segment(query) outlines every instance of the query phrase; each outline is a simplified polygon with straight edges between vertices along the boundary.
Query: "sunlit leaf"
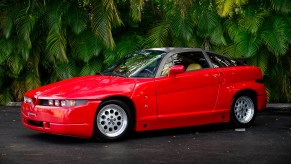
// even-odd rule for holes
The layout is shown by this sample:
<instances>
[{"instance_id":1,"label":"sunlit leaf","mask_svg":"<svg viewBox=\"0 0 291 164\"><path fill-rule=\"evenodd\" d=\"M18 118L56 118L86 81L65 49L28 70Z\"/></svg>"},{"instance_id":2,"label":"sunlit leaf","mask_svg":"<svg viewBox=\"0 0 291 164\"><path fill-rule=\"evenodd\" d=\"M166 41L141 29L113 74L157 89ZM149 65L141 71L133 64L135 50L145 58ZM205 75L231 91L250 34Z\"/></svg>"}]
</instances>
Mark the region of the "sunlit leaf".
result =
<instances>
[{"instance_id":1,"label":"sunlit leaf","mask_svg":"<svg viewBox=\"0 0 291 164\"><path fill-rule=\"evenodd\" d=\"M148 47L159 47L170 46L169 39L170 32L171 28L171 24L170 23L166 21L162 21L153 28L150 31L148 38L146 38L146 41L145 41Z\"/></svg>"}]
</instances>

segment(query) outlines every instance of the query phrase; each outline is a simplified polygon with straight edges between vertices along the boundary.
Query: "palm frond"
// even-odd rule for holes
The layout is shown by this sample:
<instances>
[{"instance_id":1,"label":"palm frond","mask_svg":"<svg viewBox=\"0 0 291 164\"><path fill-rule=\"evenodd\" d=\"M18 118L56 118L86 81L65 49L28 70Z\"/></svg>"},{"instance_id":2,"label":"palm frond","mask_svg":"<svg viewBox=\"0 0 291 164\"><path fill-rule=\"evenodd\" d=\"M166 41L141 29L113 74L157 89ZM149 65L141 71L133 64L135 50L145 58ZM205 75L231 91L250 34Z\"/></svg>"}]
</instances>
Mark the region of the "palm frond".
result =
<instances>
[{"instance_id":1,"label":"palm frond","mask_svg":"<svg viewBox=\"0 0 291 164\"><path fill-rule=\"evenodd\" d=\"M200 35L202 37L210 37L211 33L215 30L216 27L220 25L220 19L219 17L214 11L210 10L206 10L201 13L201 14L198 21L198 35Z\"/></svg>"},{"instance_id":2,"label":"palm frond","mask_svg":"<svg viewBox=\"0 0 291 164\"><path fill-rule=\"evenodd\" d=\"M245 31L245 29L241 26L240 26L238 22L235 21L237 20L231 19L227 19L225 22L225 26L227 31L230 38L236 42L238 42L238 40L235 40L239 34Z\"/></svg>"},{"instance_id":3,"label":"palm frond","mask_svg":"<svg viewBox=\"0 0 291 164\"><path fill-rule=\"evenodd\" d=\"M11 40L9 40L11 39L7 40L3 38L4 39L0 39L0 65L6 60L13 51L13 44Z\"/></svg>"},{"instance_id":4,"label":"palm frond","mask_svg":"<svg viewBox=\"0 0 291 164\"><path fill-rule=\"evenodd\" d=\"M237 43L231 43L222 50L223 54L224 54L230 57L235 58L241 58L243 57L242 53L243 54L240 48L241 47L238 47Z\"/></svg>"},{"instance_id":5,"label":"palm frond","mask_svg":"<svg viewBox=\"0 0 291 164\"><path fill-rule=\"evenodd\" d=\"M269 61L269 51L266 50L268 49L261 48L255 55L247 59L247 63L251 65L253 65L261 68L263 75L266 73Z\"/></svg>"},{"instance_id":6,"label":"palm frond","mask_svg":"<svg viewBox=\"0 0 291 164\"><path fill-rule=\"evenodd\" d=\"M287 27L285 23L286 23L283 19L279 17L275 17L273 22L267 22L272 24L266 25L266 27L262 32L262 38L268 49L271 52L277 56L281 55L285 55L288 49L288 39L286 35L288 29L285 27Z\"/></svg>"},{"instance_id":7,"label":"palm frond","mask_svg":"<svg viewBox=\"0 0 291 164\"><path fill-rule=\"evenodd\" d=\"M176 9L178 9L180 14L178 15L182 17L180 18L185 18L185 16L186 16L193 5L194 4L196 4L192 1L194 0L182 0L184 1L178 0L174 0L173 2L175 6Z\"/></svg>"},{"instance_id":8,"label":"palm frond","mask_svg":"<svg viewBox=\"0 0 291 164\"><path fill-rule=\"evenodd\" d=\"M30 73L26 74L24 81L25 85L25 91L28 91L36 88L41 86L41 84L39 76L34 72L28 72Z\"/></svg>"},{"instance_id":9,"label":"palm frond","mask_svg":"<svg viewBox=\"0 0 291 164\"><path fill-rule=\"evenodd\" d=\"M89 21L89 17L88 14L85 13L84 8L83 8L77 5L79 4L73 3L72 3L69 9L70 12L68 12L67 16L68 21L68 25L71 27L73 32L78 35L79 34L87 28L87 22Z\"/></svg>"},{"instance_id":10,"label":"palm frond","mask_svg":"<svg viewBox=\"0 0 291 164\"><path fill-rule=\"evenodd\" d=\"M24 8L20 10L17 15L15 21L16 29L17 33L20 38L21 39L25 42L28 49L30 49L32 45L31 46L30 34L32 30L33 29L36 22L37 18L35 15L27 13L27 10ZM26 59L27 61L27 58Z\"/></svg>"},{"instance_id":11,"label":"palm frond","mask_svg":"<svg viewBox=\"0 0 291 164\"><path fill-rule=\"evenodd\" d=\"M69 62L67 63L60 62L56 64L55 71L58 78L58 80L63 80L69 78L71 78L72 77L71 72L71 70Z\"/></svg>"},{"instance_id":12,"label":"palm frond","mask_svg":"<svg viewBox=\"0 0 291 164\"><path fill-rule=\"evenodd\" d=\"M23 98L23 94L28 90L25 89L26 85L24 85L24 82L20 80L16 79L12 82L11 86L12 92L13 90L13 95L17 101L21 101L21 99Z\"/></svg>"},{"instance_id":13,"label":"palm frond","mask_svg":"<svg viewBox=\"0 0 291 164\"><path fill-rule=\"evenodd\" d=\"M93 59L88 63L85 64L82 68L80 74L80 76L90 75L94 75L102 70L102 67L103 63L99 60L97 59L99 58L95 58Z\"/></svg>"},{"instance_id":14,"label":"palm frond","mask_svg":"<svg viewBox=\"0 0 291 164\"><path fill-rule=\"evenodd\" d=\"M114 48L115 44L112 34L112 27L117 26L121 26L122 22L120 18L114 2L113 0L102 0L102 3L95 1L91 2L93 7L91 12L92 14L91 23L91 27L96 36L103 42L105 46L109 48Z\"/></svg>"},{"instance_id":15,"label":"palm frond","mask_svg":"<svg viewBox=\"0 0 291 164\"><path fill-rule=\"evenodd\" d=\"M237 43L237 45L244 56L245 57L251 57L255 55L262 44L261 38L255 35L250 34L246 32L245 33L241 33L239 37L238 35L237 37L241 38L237 40L241 40Z\"/></svg>"},{"instance_id":16,"label":"palm frond","mask_svg":"<svg viewBox=\"0 0 291 164\"><path fill-rule=\"evenodd\" d=\"M117 61L129 53L139 50L141 47L141 43L142 37L134 35L130 36L123 37L119 39L121 41L118 41L116 47L112 50L108 49L104 51L105 61L106 65L110 65Z\"/></svg>"},{"instance_id":17,"label":"palm frond","mask_svg":"<svg viewBox=\"0 0 291 164\"><path fill-rule=\"evenodd\" d=\"M173 34L177 37L184 40L188 41L192 38L194 31L194 26L191 17L182 16L184 17L182 17L178 15L176 15L172 17L173 21L172 22L172 26L171 26Z\"/></svg>"},{"instance_id":18,"label":"palm frond","mask_svg":"<svg viewBox=\"0 0 291 164\"><path fill-rule=\"evenodd\" d=\"M149 35L146 39L145 42L146 46L149 47L160 47L169 46L171 45L170 40L169 38L171 29L171 24L167 21L165 20L161 22L156 26L150 30Z\"/></svg>"},{"instance_id":19,"label":"palm frond","mask_svg":"<svg viewBox=\"0 0 291 164\"><path fill-rule=\"evenodd\" d=\"M256 33L260 27L261 27L264 20L267 15L269 14L267 10L264 10L258 11L254 8L251 6L249 7L247 7L244 11L244 13L239 20L239 24L244 28L250 32L252 33Z\"/></svg>"},{"instance_id":20,"label":"palm frond","mask_svg":"<svg viewBox=\"0 0 291 164\"><path fill-rule=\"evenodd\" d=\"M215 45L225 45L227 44L224 36L224 30L222 26L223 25L218 25L211 34L210 37L210 42L214 44Z\"/></svg>"},{"instance_id":21,"label":"palm frond","mask_svg":"<svg viewBox=\"0 0 291 164\"><path fill-rule=\"evenodd\" d=\"M5 37L7 39L9 38L12 32L13 27L14 11L12 12L7 11L3 12L0 16L0 29L2 30Z\"/></svg>"},{"instance_id":22,"label":"palm frond","mask_svg":"<svg viewBox=\"0 0 291 164\"><path fill-rule=\"evenodd\" d=\"M141 18L143 6L144 4L144 0L130 0L130 11L131 17L132 17L134 21L141 21Z\"/></svg>"},{"instance_id":23,"label":"palm frond","mask_svg":"<svg viewBox=\"0 0 291 164\"><path fill-rule=\"evenodd\" d=\"M274 9L277 11L284 13L291 13L291 4L290 0L270 0Z\"/></svg>"},{"instance_id":24,"label":"palm frond","mask_svg":"<svg viewBox=\"0 0 291 164\"><path fill-rule=\"evenodd\" d=\"M17 78L20 74L20 73L22 70L24 66L24 64L25 64L23 59L21 55L17 54L11 54L7 59L7 64L9 68L10 72L8 73L10 73L10 77Z\"/></svg>"},{"instance_id":25,"label":"palm frond","mask_svg":"<svg viewBox=\"0 0 291 164\"><path fill-rule=\"evenodd\" d=\"M66 62L68 61L66 53L66 39L62 34L62 33L57 32L53 30L49 32L46 42L47 42L47 55L49 60L54 62L56 60L63 61L61 62Z\"/></svg>"},{"instance_id":26,"label":"palm frond","mask_svg":"<svg viewBox=\"0 0 291 164\"><path fill-rule=\"evenodd\" d=\"M271 56L269 60L269 64L267 72L265 76L264 77L264 81L267 88L270 93L270 101L275 102L290 102L291 98L291 94L290 90L291 86L290 79L291 75L290 66L291 68L290 61L291 60L289 56L279 57L282 60L277 60L275 56ZM288 65L287 69L286 70L286 65Z\"/></svg>"},{"instance_id":27,"label":"palm frond","mask_svg":"<svg viewBox=\"0 0 291 164\"><path fill-rule=\"evenodd\" d=\"M13 96L10 89L7 89L0 91L0 105L6 105L10 102L14 100Z\"/></svg>"},{"instance_id":28,"label":"palm frond","mask_svg":"<svg viewBox=\"0 0 291 164\"><path fill-rule=\"evenodd\" d=\"M80 34L82 35L74 36L74 38L69 40L71 41L70 45L72 50L72 55L76 58L81 60L86 63L93 57L95 56L99 56L104 47L103 46L101 41L90 31L86 31L82 33Z\"/></svg>"}]
</instances>

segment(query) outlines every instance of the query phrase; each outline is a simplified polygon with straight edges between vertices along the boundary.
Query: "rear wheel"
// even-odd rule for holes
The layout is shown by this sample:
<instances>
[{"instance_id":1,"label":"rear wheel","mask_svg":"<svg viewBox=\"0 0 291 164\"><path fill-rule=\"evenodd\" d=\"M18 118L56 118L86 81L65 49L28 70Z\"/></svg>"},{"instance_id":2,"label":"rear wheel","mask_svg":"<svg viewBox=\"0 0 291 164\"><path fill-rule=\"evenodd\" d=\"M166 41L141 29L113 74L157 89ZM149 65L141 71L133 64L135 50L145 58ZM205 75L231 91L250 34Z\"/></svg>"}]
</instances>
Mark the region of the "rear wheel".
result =
<instances>
[{"instance_id":1,"label":"rear wheel","mask_svg":"<svg viewBox=\"0 0 291 164\"><path fill-rule=\"evenodd\" d=\"M128 133L132 124L132 117L128 105L121 101L117 100L110 100L101 104L99 109L96 115L95 122L94 133L94 137L97 139L104 141L121 139L122 138Z\"/></svg>"},{"instance_id":2,"label":"rear wheel","mask_svg":"<svg viewBox=\"0 0 291 164\"><path fill-rule=\"evenodd\" d=\"M241 128L242 127L249 127L253 122L255 118L256 112L255 102L251 96L247 94L240 94L235 97L235 98L232 105L231 114L232 123L237 127Z\"/></svg>"}]
</instances>

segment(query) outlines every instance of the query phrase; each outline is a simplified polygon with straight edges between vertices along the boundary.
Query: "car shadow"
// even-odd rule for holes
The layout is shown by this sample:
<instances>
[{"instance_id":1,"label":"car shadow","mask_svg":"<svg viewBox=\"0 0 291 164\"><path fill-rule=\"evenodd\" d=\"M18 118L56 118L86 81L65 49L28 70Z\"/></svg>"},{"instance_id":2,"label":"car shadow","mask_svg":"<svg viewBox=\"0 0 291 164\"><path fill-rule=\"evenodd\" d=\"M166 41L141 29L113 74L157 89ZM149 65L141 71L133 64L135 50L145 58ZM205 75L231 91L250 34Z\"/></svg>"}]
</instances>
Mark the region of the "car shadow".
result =
<instances>
[{"instance_id":1,"label":"car shadow","mask_svg":"<svg viewBox=\"0 0 291 164\"><path fill-rule=\"evenodd\" d=\"M130 135L123 139L112 142L112 143L128 141L133 140L144 139L156 137L161 137L185 135L194 135L200 133L211 133L219 131L223 131L233 129L229 124L214 124L212 125L195 126L193 127L179 128L169 129L157 130L141 132L132 132ZM75 144L96 143L105 143L100 141L88 138L81 138L69 136L65 136L52 134L42 133L35 132L35 133L27 135L25 136L28 137L28 138L38 142L42 142L61 145L62 143L63 145L70 144ZM107 143L109 142L104 142Z\"/></svg>"},{"instance_id":2,"label":"car shadow","mask_svg":"<svg viewBox=\"0 0 291 164\"><path fill-rule=\"evenodd\" d=\"M141 132L135 132L131 134L128 138L131 139L143 139L155 137L177 136L184 135L194 135L202 133L207 133L222 132L231 130L235 129L228 123L222 123L220 124L214 124L197 126L180 128L166 129L161 130L157 130Z\"/></svg>"},{"instance_id":3,"label":"car shadow","mask_svg":"<svg viewBox=\"0 0 291 164\"><path fill-rule=\"evenodd\" d=\"M158 130L139 132L133 132L125 138L121 140L107 142L103 142L96 140L88 138L81 138L68 136L64 136L52 134L40 133L36 133L28 135L29 138L35 140L39 142L43 142L62 145L71 144L76 144L97 143L112 143L125 142L129 142L133 140L140 140L152 138L157 138L185 136L191 136L199 134L223 133L231 133L236 129L229 123L220 123L222 124L217 124L205 125L189 127L168 129ZM260 125L254 125L256 126L254 127L258 126Z\"/></svg>"},{"instance_id":4,"label":"car shadow","mask_svg":"<svg viewBox=\"0 0 291 164\"><path fill-rule=\"evenodd\" d=\"M52 134L42 133L37 133L29 135L28 136L29 138L39 142L43 142L57 144L62 144L66 145L67 144L82 144L90 142L95 142L92 139L82 138L68 136L64 136Z\"/></svg>"}]
</instances>

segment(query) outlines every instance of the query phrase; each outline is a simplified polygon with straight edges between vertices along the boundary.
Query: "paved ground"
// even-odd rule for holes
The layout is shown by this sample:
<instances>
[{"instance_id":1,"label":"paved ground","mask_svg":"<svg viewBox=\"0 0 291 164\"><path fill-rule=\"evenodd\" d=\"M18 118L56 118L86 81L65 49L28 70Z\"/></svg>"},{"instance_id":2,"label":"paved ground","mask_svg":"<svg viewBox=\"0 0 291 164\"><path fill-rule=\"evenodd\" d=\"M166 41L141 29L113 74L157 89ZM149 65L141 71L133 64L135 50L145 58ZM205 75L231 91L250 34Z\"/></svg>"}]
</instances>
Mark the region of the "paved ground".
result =
<instances>
[{"instance_id":1,"label":"paved ground","mask_svg":"<svg viewBox=\"0 0 291 164\"><path fill-rule=\"evenodd\" d=\"M125 141L110 143L101 143L86 139L80 139L76 138L44 134L26 129L21 125L19 113L20 107L0 107L0 164L27 163L38 163L42 164L47 163L120 163L223 163L291 163L291 111L280 111L272 110L259 114L255 121L254 126L242 132L236 131L226 124L203 126L179 129L156 131L133 134Z\"/></svg>"}]
</instances>

